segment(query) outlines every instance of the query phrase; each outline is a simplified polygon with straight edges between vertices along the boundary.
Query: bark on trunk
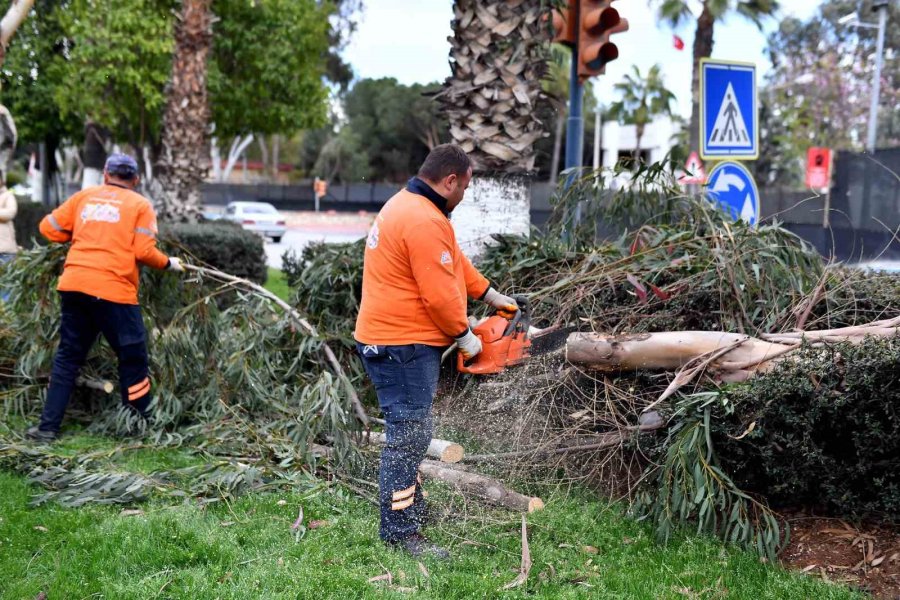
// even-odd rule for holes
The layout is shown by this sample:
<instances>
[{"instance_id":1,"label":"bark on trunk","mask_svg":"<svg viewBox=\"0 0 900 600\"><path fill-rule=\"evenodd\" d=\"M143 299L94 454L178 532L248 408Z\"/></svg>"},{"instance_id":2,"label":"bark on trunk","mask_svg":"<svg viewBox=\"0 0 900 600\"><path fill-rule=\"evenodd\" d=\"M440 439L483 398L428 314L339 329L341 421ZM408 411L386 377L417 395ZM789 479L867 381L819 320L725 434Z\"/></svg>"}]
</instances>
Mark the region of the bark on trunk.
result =
<instances>
[{"instance_id":1,"label":"bark on trunk","mask_svg":"<svg viewBox=\"0 0 900 600\"><path fill-rule=\"evenodd\" d=\"M704 0L702 11L697 23L693 48L692 97L692 106L690 126L690 151L699 151L700 140L699 103L700 59L710 57L713 49L714 18L707 4Z\"/></svg>"},{"instance_id":2,"label":"bark on trunk","mask_svg":"<svg viewBox=\"0 0 900 600\"><path fill-rule=\"evenodd\" d=\"M176 27L175 46L166 110L164 115L161 152L155 169L156 173L152 190L160 218L171 221L191 222L198 220L201 210L200 185L207 175L210 167L209 128L209 108L207 86L207 64L212 42L212 29L213 17L210 0L183 0Z\"/></svg>"}]
</instances>

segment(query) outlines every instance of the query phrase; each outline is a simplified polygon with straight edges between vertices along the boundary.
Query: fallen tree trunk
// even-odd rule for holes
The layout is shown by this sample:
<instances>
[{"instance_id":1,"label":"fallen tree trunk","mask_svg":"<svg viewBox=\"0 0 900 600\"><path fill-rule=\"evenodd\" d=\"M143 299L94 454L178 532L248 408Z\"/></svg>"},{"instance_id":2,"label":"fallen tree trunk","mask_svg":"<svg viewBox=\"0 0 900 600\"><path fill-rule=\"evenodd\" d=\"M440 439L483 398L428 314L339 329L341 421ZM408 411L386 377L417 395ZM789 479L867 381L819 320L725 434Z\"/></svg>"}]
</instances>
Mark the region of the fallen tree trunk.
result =
<instances>
[{"instance_id":1,"label":"fallen tree trunk","mask_svg":"<svg viewBox=\"0 0 900 600\"><path fill-rule=\"evenodd\" d=\"M445 463L456 463L461 461L464 456L464 449L461 445L451 441L436 439L432 439L426 452L426 455ZM379 432L374 432L367 434L369 443L386 444L386 434Z\"/></svg>"},{"instance_id":2,"label":"fallen tree trunk","mask_svg":"<svg viewBox=\"0 0 900 600\"><path fill-rule=\"evenodd\" d=\"M456 488L465 495L472 495L488 502L516 511L529 513L543 509L545 503L538 497L530 497L511 490L504 486L501 482L483 475L466 471L432 460L424 460L421 465L419 471L426 477L439 480Z\"/></svg>"},{"instance_id":3,"label":"fallen tree trunk","mask_svg":"<svg viewBox=\"0 0 900 600\"><path fill-rule=\"evenodd\" d=\"M592 333L574 333L569 336L566 347L566 357L569 362L598 371L676 370L701 356L725 350L712 365L746 366L746 370L758 371L770 368L770 362L794 348L796 344L781 344L738 334L703 331L682 331L610 336Z\"/></svg>"},{"instance_id":4,"label":"fallen tree trunk","mask_svg":"<svg viewBox=\"0 0 900 600\"><path fill-rule=\"evenodd\" d=\"M111 394L114 391L115 387L113 383L107 380L96 380L83 377L76 378L76 386L84 387L101 391L107 394Z\"/></svg>"}]
</instances>

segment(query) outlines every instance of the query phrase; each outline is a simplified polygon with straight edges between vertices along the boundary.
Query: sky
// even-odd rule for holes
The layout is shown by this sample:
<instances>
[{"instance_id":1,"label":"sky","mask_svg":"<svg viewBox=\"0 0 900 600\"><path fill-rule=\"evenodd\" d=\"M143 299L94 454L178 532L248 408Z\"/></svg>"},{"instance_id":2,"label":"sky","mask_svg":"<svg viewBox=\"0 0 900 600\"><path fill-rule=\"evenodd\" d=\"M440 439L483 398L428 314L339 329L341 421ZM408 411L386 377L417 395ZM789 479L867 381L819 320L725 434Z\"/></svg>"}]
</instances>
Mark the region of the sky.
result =
<instances>
[{"instance_id":1,"label":"sky","mask_svg":"<svg viewBox=\"0 0 900 600\"><path fill-rule=\"evenodd\" d=\"M358 30L344 54L359 78L393 77L406 84L442 81L450 74L448 63L449 45L446 38L451 35L452 0L365 0L365 8L359 19ZM629 20L630 31L613 36L619 48L619 59L609 64L605 75L594 80L595 92L601 104L606 105L617 99L612 86L637 64L643 74L655 63L661 64L667 86L677 97L677 112L687 118L690 113L691 53L694 25L688 23L675 32L666 24L658 24L647 0L621 0L613 4L621 16ZM762 33L753 24L736 15L716 24L713 58L753 62L758 65L759 84L770 66L765 56L767 34L777 27L777 19L768 19ZM792 16L806 20L816 13L822 0L782 0L780 17ZM673 46L673 33L677 33L685 42L685 49L678 52Z\"/></svg>"}]
</instances>

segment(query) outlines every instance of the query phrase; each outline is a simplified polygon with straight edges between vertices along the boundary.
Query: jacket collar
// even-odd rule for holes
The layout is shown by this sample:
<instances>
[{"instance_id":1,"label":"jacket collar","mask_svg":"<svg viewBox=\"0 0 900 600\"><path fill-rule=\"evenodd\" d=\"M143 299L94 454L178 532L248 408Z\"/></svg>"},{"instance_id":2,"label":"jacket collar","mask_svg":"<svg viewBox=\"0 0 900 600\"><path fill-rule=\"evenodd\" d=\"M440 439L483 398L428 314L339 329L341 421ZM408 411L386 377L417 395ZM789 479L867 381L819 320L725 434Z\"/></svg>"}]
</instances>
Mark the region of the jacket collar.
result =
<instances>
[{"instance_id":1,"label":"jacket collar","mask_svg":"<svg viewBox=\"0 0 900 600\"><path fill-rule=\"evenodd\" d=\"M407 191L419 195L423 196L432 202L442 213L445 217L449 218L450 212L447 207L448 201L431 187L421 179L417 177L412 177L407 184Z\"/></svg>"}]
</instances>

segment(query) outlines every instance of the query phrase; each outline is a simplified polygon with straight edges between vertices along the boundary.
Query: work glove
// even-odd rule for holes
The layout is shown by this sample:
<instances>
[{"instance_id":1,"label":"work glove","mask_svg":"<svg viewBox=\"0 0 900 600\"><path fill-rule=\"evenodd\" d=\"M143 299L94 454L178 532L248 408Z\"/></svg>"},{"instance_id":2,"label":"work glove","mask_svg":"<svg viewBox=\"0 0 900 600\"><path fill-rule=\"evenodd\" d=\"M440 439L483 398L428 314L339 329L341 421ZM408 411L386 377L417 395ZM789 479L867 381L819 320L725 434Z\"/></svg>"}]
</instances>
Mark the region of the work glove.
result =
<instances>
[{"instance_id":1,"label":"work glove","mask_svg":"<svg viewBox=\"0 0 900 600\"><path fill-rule=\"evenodd\" d=\"M484 297L484 302L496 308L501 315L508 318L512 318L519 309L518 304L515 299L500 293L491 286Z\"/></svg>"},{"instance_id":2,"label":"work glove","mask_svg":"<svg viewBox=\"0 0 900 600\"><path fill-rule=\"evenodd\" d=\"M176 257L170 257L167 265L165 269L167 271L176 272L180 273L186 271L180 259Z\"/></svg>"},{"instance_id":3,"label":"work glove","mask_svg":"<svg viewBox=\"0 0 900 600\"><path fill-rule=\"evenodd\" d=\"M458 349L466 361L470 360L480 353L482 350L482 341L470 329L463 335L456 338Z\"/></svg>"}]
</instances>

